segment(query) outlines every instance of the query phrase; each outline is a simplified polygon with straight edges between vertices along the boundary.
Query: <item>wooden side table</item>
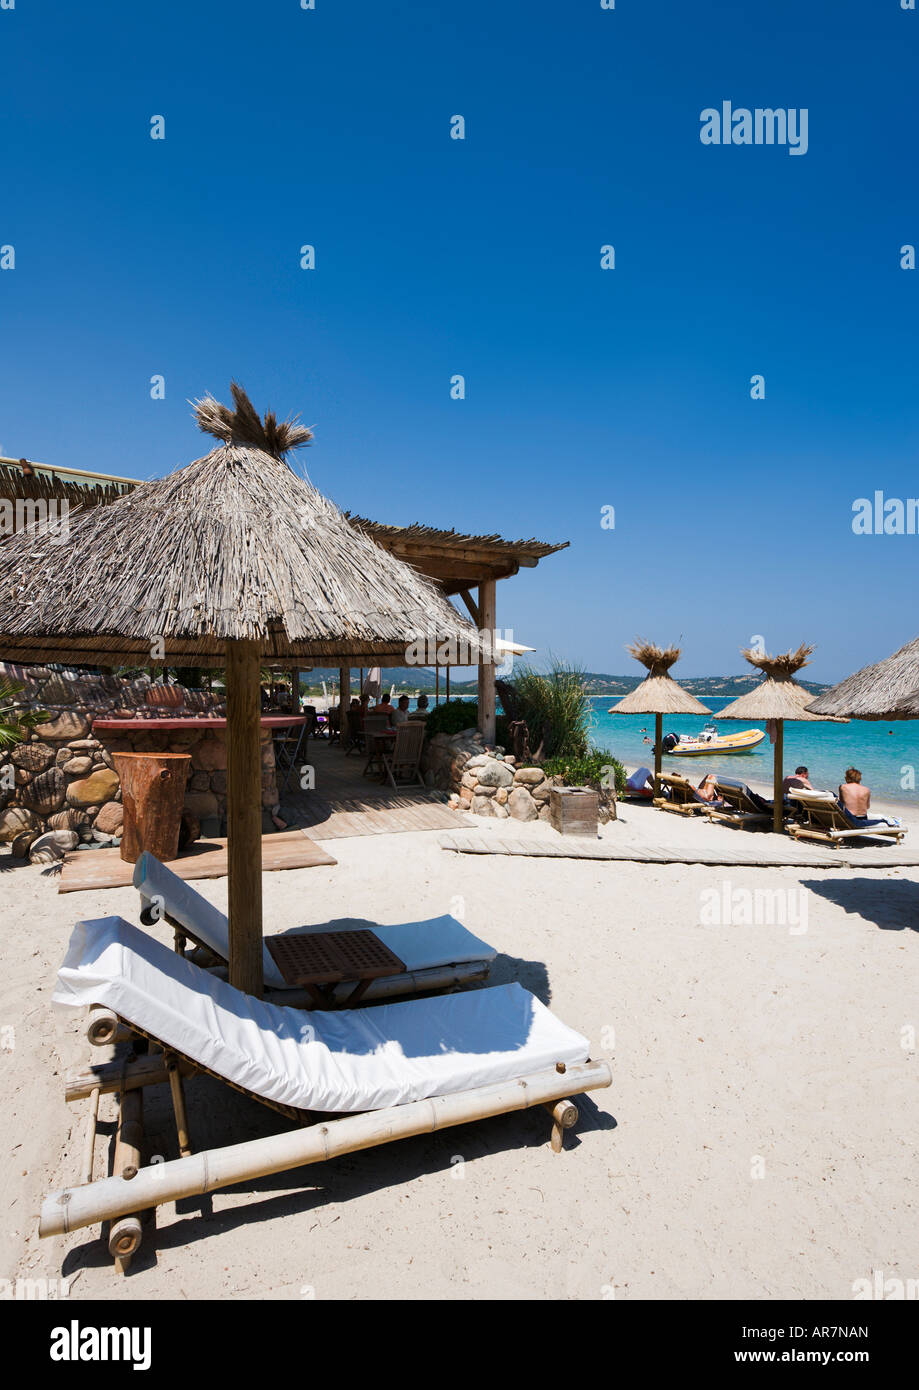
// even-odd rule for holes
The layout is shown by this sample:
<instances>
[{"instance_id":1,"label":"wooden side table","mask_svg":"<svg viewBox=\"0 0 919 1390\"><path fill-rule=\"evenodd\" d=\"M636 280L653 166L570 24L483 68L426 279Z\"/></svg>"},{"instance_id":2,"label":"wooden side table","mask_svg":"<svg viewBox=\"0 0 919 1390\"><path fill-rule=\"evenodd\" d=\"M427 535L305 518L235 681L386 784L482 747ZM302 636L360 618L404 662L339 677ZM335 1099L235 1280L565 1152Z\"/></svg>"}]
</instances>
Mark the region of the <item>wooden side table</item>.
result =
<instances>
[{"instance_id":1,"label":"wooden side table","mask_svg":"<svg viewBox=\"0 0 919 1390\"><path fill-rule=\"evenodd\" d=\"M355 986L340 1007L355 1007L373 979L405 973L405 963L386 947L373 932L367 929L348 930L271 936L266 938L266 945L285 982L292 987L305 989L318 1009L337 1008L334 993L336 984L355 980Z\"/></svg>"}]
</instances>

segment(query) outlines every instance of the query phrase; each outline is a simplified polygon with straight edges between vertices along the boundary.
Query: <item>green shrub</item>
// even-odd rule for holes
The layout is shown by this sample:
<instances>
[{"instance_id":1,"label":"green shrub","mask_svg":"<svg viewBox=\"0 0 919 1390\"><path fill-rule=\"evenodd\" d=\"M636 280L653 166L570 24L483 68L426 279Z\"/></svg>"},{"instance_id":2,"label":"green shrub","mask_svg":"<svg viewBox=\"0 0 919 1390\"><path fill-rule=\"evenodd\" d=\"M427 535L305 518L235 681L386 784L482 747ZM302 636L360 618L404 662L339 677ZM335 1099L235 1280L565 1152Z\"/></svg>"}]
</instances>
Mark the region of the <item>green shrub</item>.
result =
<instances>
[{"instance_id":1,"label":"green shrub","mask_svg":"<svg viewBox=\"0 0 919 1390\"><path fill-rule=\"evenodd\" d=\"M554 661L551 669L546 675L525 667L519 670L511 684L514 692L517 717L523 719L527 726L531 751L535 756L542 742L544 758L566 757L576 758L585 756L589 750L590 711L582 671Z\"/></svg>"},{"instance_id":2,"label":"green shrub","mask_svg":"<svg viewBox=\"0 0 919 1390\"><path fill-rule=\"evenodd\" d=\"M439 733L452 735L467 729L476 727L478 718L478 706L476 702L454 699L432 707L427 714L425 726L428 739Z\"/></svg>"},{"instance_id":3,"label":"green shrub","mask_svg":"<svg viewBox=\"0 0 919 1390\"><path fill-rule=\"evenodd\" d=\"M591 750L582 756L568 757L561 756L548 759L541 766L546 775L561 775L566 786L589 786L612 791L614 786L617 798L624 794L627 774L622 764L607 750Z\"/></svg>"}]
</instances>

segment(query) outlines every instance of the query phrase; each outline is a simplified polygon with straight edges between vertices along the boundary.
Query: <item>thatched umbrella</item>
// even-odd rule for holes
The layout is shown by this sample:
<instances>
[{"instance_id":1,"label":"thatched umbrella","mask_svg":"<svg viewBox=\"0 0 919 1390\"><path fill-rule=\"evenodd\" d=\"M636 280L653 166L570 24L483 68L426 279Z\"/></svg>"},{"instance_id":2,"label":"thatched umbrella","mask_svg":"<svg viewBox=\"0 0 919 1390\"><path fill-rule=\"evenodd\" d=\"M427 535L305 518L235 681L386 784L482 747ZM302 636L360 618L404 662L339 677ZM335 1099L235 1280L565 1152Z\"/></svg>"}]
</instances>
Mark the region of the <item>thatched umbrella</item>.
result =
<instances>
[{"instance_id":1,"label":"thatched umbrella","mask_svg":"<svg viewBox=\"0 0 919 1390\"><path fill-rule=\"evenodd\" d=\"M650 642L638 641L627 646L625 650L648 669L649 674L636 688L613 706L607 712L621 714L655 714L654 773L654 796L660 796L659 780L661 769L662 720L664 714L698 714L707 715L712 712L675 681L669 673L669 669L679 658L682 650L678 647L662 648Z\"/></svg>"},{"instance_id":2,"label":"thatched umbrella","mask_svg":"<svg viewBox=\"0 0 919 1390\"><path fill-rule=\"evenodd\" d=\"M919 637L905 645L892 655L881 662L865 667L821 695L807 707L812 713L833 716L846 716L859 719L892 721L919 717Z\"/></svg>"},{"instance_id":3,"label":"thatched umbrella","mask_svg":"<svg viewBox=\"0 0 919 1390\"><path fill-rule=\"evenodd\" d=\"M807 706L814 696L792 678L806 664L815 647L803 644L797 650L774 656L752 649L741 649L742 654L751 665L763 672L764 678L754 689L734 701L715 715L715 719L776 720L776 737L774 747L774 796L773 829L781 833L783 826L783 732L785 720L806 721L820 721L822 716L808 712Z\"/></svg>"},{"instance_id":4,"label":"thatched umbrella","mask_svg":"<svg viewBox=\"0 0 919 1390\"><path fill-rule=\"evenodd\" d=\"M286 452L309 442L312 433L294 421L279 422L271 411L262 420L243 391L233 383L234 411L207 397L196 404L197 424L221 442L209 454L162 479L148 482L115 501L71 517L69 545L46 526L29 528L0 542L0 657L27 663L52 661L111 666L162 663L225 668L228 700L229 965L231 982L255 994L262 986L260 671L261 662L320 664L333 655L362 665L387 656L402 662L412 638L468 643L473 664L483 653L476 633L430 581L352 527L337 508L284 462Z\"/></svg>"}]
</instances>

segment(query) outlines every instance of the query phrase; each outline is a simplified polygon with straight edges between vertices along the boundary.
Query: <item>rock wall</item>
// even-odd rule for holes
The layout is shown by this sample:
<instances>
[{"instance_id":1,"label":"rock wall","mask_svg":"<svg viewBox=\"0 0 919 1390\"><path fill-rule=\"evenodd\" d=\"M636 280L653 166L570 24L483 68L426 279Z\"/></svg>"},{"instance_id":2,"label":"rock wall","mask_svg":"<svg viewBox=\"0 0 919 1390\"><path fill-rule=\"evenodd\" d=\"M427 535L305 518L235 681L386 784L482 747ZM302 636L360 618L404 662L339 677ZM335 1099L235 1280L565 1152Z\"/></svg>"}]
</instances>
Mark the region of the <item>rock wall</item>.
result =
<instances>
[{"instance_id":1,"label":"rock wall","mask_svg":"<svg viewBox=\"0 0 919 1390\"><path fill-rule=\"evenodd\" d=\"M119 844L123 814L120 784L113 757L116 752L183 752L192 756L184 811L207 837L225 833L227 747L223 730L157 730L157 721L167 717L221 717L226 709L221 696L210 692L153 684L147 677L135 680L0 663L0 681L15 681L25 687L17 702L23 709L44 710L51 716L14 748L0 751L0 844L10 844L17 856L52 857L64 849ZM262 730L262 801L265 808L275 807L278 798L271 730ZM144 718L150 729L92 732L93 720Z\"/></svg>"},{"instance_id":2,"label":"rock wall","mask_svg":"<svg viewBox=\"0 0 919 1390\"><path fill-rule=\"evenodd\" d=\"M505 754L500 748L488 749L479 730L468 729L454 735L436 734L427 742L424 759L426 784L451 792L448 803L455 808L501 819L509 817L524 821L549 819L549 795L552 785L561 785L561 777L547 777L537 765L516 767L514 756Z\"/></svg>"}]
</instances>

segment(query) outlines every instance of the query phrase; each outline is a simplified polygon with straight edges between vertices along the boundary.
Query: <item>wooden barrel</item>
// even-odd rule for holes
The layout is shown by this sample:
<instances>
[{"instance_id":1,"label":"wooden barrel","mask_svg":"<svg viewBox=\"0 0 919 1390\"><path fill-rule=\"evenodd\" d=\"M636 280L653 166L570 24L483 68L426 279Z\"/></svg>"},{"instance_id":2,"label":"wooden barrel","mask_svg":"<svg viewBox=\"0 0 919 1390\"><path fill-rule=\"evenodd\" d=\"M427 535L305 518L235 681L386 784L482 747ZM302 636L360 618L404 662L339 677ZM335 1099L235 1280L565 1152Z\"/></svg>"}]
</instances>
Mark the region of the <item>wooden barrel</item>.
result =
<instances>
[{"instance_id":1,"label":"wooden barrel","mask_svg":"<svg viewBox=\"0 0 919 1390\"><path fill-rule=\"evenodd\" d=\"M145 849L164 863L177 857L186 785L191 762L189 754L116 753L112 756L121 781L124 816L121 845L121 858L134 864Z\"/></svg>"}]
</instances>

